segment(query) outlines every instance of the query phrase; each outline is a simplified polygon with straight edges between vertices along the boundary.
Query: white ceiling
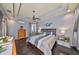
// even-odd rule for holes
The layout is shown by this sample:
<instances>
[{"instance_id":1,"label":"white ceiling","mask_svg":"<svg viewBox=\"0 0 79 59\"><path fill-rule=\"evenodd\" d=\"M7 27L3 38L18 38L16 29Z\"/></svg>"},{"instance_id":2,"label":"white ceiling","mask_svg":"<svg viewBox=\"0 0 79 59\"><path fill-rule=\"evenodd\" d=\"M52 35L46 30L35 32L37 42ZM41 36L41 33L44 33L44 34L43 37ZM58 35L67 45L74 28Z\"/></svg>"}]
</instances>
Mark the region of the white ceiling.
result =
<instances>
[{"instance_id":1,"label":"white ceiling","mask_svg":"<svg viewBox=\"0 0 79 59\"><path fill-rule=\"evenodd\" d=\"M23 3L21 6L19 14L19 16L30 17L33 15L32 11L35 10L36 12L36 14L38 17L47 13L52 10L57 9L55 8L59 8L63 6L66 7L67 5L68 4L63 4L59 3L55 4L57 3L34 3L36 4L32 3L25 3L27 4ZM12 16L13 14L13 4L11 3L5 3L1 4L5 10L8 15ZM17 3L15 5L15 15L16 17L18 12L19 6L21 4ZM8 13L7 10L10 10L11 12L12 13Z\"/></svg>"},{"instance_id":2,"label":"white ceiling","mask_svg":"<svg viewBox=\"0 0 79 59\"><path fill-rule=\"evenodd\" d=\"M30 18L31 19L33 15L33 12L31 11L35 10L36 11L35 15L36 13L36 17L39 17L44 19L49 19L55 16L57 16L64 13L62 12L66 12L67 9L69 9L73 11L75 8L76 10L76 8L78 4L74 3L73 4L63 3L21 3L21 9L20 7L19 15L17 16L27 17L25 18ZM3 8L4 9L6 14L9 16L13 16L13 3L4 3L0 4ZM16 17L19 9L20 3L15 3L14 10L15 12L14 14ZM11 13L6 11L9 10L11 11ZM50 18L48 18L48 17L49 17Z\"/></svg>"},{"instance_id":3,"label":"white ceiling","mask_svg":"<svg viewBox=\"0 0 79 59\"><path fill-rule=\"evenodd\" d=\"M39 16L40 16L56 8L57 8L63 4L51 4L53 3L45 4L41 3L39 4L22 4L22 9L21 7L20 14L19 15L23 16L27 16L28 17L33 15L32 11L35 10L36 11L36 15ZM25 11L27 12L24 12Z\"/></svg>"}]
</instances>

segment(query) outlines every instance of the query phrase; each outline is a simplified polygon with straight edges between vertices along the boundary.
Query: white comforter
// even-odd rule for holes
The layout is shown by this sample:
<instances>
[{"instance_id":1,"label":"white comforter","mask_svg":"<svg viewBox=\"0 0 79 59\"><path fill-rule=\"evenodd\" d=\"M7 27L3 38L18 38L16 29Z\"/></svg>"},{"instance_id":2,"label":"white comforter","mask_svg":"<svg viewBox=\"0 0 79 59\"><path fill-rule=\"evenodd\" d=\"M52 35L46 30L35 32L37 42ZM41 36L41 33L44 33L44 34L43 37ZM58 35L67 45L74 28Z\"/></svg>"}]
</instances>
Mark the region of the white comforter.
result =
<instances>
[{"instance_id":1,"label":"white comforter","mask_svg":"<svg viewBox=\"0 0 79 59\"><path fill-rule=\"evenodd\" d=\"M50 36L45 39L46 38L44 38L40 40L38 45L36 46L43 52L44 52L45 55L52 55L52 54L51 50L54 45L56 41L56 38L54 36L50 35Z\"/></svg>"},{"instance_id":2,"label":"white comforter","mask_svg":"<svg viewBox=\"0 0 79 59\"><path fill-rule=\"evenodd\" d=\"M51 55L52 54L51 50L54 45L56 41L56 37L52 35L49 35L45 37L39 40L39 41L36 47L42 51L45 55ZM46 35L44 34L40 35L38 35L30 38L29 42L33 44L34 45L36 45L35 42L35 40L39 37L43 35Z\"/></svg>"},{"instance_id":3,"label":"white comforter","mask_svg":"<svg viewBox=\"0 0 79 59\"><path fill-rule=\"evenodd\" d=\"M42 36L47 34L41 34L39 35L38 35L30 37L30 38L29 42L33 44L34 46L35 44L35 42L37 38Z\"/></svg>"}]
</instances>

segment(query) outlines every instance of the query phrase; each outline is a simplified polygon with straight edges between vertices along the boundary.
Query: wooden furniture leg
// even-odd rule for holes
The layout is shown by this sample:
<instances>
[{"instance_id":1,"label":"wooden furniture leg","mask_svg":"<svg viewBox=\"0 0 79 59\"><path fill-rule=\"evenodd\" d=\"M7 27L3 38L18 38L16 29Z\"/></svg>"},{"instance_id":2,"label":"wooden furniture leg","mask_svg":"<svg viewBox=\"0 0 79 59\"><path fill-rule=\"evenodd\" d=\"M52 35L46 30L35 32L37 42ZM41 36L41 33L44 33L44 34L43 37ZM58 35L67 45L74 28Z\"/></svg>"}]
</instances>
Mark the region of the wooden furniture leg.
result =
<instances>
[{"instance_id":1,"label":"wooden furniture leg","mask_svg":"<svg viewBox=\"0 0 79 59\"><path fill-rule=\"evenodd\" d=\"M16 47L15 40L13 40L12 43L12 55L16 55Z\"/></svg>"}]
</instances>

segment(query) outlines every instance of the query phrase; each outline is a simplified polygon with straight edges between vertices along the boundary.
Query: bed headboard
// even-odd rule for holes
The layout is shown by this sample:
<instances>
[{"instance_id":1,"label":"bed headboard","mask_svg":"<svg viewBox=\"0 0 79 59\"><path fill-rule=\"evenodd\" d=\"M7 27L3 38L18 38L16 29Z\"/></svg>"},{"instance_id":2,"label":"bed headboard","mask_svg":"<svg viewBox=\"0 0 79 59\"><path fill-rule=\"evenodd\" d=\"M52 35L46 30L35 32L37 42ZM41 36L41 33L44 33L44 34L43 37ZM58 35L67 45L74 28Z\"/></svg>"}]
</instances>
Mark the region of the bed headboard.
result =
<instances>
[{"instance_id":1,"label":"bed headboard","mask_svg":"<svg viewBox=\"0 0 79 59\"><path fill-rule=\"evenodd\" d=\"M54 34L56 37L56 29L41 29L42 33L46 32L44 33L49 34L51 34L51 32L53 36Z\"/></svg>"}]
</instances>

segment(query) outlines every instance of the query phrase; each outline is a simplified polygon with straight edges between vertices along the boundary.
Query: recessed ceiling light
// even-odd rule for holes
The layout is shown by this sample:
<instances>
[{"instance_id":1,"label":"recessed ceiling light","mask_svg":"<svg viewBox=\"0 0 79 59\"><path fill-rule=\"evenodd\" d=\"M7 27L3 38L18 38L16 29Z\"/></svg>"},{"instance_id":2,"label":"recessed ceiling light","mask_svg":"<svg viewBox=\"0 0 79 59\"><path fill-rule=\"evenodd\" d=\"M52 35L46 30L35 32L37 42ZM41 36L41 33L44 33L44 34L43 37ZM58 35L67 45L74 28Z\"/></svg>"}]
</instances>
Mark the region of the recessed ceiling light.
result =
<instances>
[{"instance_id":1,"label":"recessed ceiling light","mask_svg":"<svg viewBox=\"0 0 79 59\"><path fill-rule=\"evenodd\" d=\"M14 24L15 22L15 21L11 19L10 21L9 19L9 23Z\"/></svg>"},{"instance_id":2,"label":"recessed ceiling light","mask_svg":"<svg viewBox=\"0 0 79 59\"><path fill-rule=\"evenodd\" d=\"M67 12L71 12L70 8L69 10L68 8Z\"/></svg>"},{"instance_id":3,"label":"recessed ceiling light","mask_svg":"<svg viewBox=\"0 0 79 59\"><path fill-rule=\"evenodd\" d=\"M61 30L61 34L64 34L65 32L65 30Z\"/></svg>"}]
</instances>

